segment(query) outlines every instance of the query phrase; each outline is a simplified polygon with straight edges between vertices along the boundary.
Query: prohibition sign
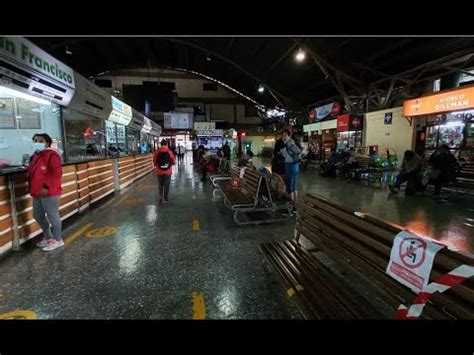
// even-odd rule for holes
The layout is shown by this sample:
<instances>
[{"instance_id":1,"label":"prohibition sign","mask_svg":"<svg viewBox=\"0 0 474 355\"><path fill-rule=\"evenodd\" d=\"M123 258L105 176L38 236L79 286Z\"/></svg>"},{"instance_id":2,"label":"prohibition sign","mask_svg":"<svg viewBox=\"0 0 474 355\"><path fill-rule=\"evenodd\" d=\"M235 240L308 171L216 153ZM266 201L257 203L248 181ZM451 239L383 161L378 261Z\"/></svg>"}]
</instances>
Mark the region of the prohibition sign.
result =
<instances>
[{"instance_id":1,"label":"prohibition sign","mask_svg":"<svg viewBox=\"0 0 474 355\"><path fill-rule=\"evenodd\" d=\"M400 243L399 252L400 259L404 265L408 268L418 268L425 261L427 245L425 241L421 239L417 238L406 238Z\"/></svg>"}]
</instances>

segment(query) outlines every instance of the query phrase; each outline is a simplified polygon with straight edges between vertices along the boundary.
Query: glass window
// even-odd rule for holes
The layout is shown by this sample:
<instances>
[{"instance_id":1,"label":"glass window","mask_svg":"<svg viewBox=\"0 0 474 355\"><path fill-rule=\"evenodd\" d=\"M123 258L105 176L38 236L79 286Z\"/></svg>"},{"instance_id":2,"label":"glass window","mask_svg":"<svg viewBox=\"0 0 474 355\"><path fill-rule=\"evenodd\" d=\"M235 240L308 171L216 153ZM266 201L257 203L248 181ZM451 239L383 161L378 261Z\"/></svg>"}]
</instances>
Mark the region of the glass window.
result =
<instances>
[{"instance_id":1,"label":"glass window","mask_svg":"<svg viewBox=\"0 0 474 355\"><path fill-rule=\"evenodd\" d=\"M66 150L69 162L89 160L99 157L106 157L106 145L104 122L100 119L69 109L63 109L63 113L66 135Z\"/></svg>"},{"instance_id":2,"label":"glass window","mask_svg":"<svg viewBox=\"0 0 474 355\"><path fill-rule=\"evenodd\" d=\"M127 153L126 138L125 127L124 125L116 124L117 140L117 142L118 152L120 156L126 155Z\"/></svg>"},{"instance_id":3,"label":"glass window","mask_svg":"<svg viewBox=\"0 0 474 355\"><path fill-rule=\"evenodd\" d=\"M116 127L117 125L113 122L106 120L106 135L107 149L108 156L115 157L119 155L119 153L117 135L117 131Z\"/></svg>"},{"instance_id":4,"label":"glass window","mask_svg":"<svg viewBox=\"0 0 474 355\"><path fill-rule=\"evenodd\" d=\"M127 150L128 154L138 154L140 150L140 132L139 130L128 127L126 127L127 139Z\"/></svg>"},{"instance_id":5,"label":"glass window","mask_svg":"<svg viewBox=\"0 0 474 355\"><path fill-rule=\"evenodd\" d=\"M61 125L61 109L58 105L41 100L45 103L38 103L36 98L32 96L31 100L24 98L25 94L19 95L23 98L17 97L14 90L4 90L0 86L0 158L9 161L11 165L20 165L28 163L32 152L32 138L35 133L46 133L51 136L54 148L64 149Z\"/></svg>"}]
</instances>

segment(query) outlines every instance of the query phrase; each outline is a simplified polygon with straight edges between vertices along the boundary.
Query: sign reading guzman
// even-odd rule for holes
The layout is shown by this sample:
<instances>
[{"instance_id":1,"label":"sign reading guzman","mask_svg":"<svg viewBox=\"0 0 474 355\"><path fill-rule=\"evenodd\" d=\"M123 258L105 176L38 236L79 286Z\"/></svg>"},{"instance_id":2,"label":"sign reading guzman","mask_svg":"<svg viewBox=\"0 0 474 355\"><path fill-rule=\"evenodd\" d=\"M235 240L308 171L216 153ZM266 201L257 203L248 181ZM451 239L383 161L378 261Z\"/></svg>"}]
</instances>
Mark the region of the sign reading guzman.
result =
<instances>
[{"instance_id":1,"label":"sign reading guzman","mask_svg":"<svg viewBox=\"0 0 474 355\"><path fill-rule=\"evenodd\" d=\"M64 106L68 105L74 93L75 85L73 70L50 55L29 41L21 37L0 37L0 85L4 86L48 100Z\"/></svg>"}]
</instances>

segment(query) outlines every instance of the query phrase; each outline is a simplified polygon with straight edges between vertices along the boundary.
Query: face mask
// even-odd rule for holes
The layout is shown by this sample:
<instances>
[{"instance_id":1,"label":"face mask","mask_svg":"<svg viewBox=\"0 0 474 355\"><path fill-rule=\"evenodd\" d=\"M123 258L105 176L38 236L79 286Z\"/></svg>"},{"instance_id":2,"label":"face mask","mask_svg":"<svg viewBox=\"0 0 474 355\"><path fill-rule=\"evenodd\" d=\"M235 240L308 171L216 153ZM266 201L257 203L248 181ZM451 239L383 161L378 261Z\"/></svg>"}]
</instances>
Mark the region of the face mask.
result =
<instances>
[{"instance_id":1,"label":"face mask","mask_svg":"<svg viewBox=\"0 0 474 355\"><path fill-rule=\"evenodd\" d=\"M35 142L32 144L32 148L34 152L40 152L44 150L45 148L45 143L39 143Z\"/></svg>"}]
</instances>

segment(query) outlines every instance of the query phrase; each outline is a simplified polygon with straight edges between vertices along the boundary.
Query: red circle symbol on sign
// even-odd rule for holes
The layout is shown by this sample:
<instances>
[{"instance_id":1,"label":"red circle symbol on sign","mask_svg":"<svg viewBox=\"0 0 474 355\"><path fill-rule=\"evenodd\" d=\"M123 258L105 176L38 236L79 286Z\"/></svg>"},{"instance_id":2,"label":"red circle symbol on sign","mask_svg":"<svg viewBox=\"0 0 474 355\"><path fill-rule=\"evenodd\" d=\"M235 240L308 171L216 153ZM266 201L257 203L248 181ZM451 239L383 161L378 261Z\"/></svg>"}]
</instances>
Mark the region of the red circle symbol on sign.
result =
<instances>
[{"instance_id":1,"label":"red circle symbol on sign","mask_svg":"<svg viewBox=\"0 0 474 355\"><path fill-rule=\"evenodd\" d=\"M423 264L425 260L427 244L424 240L416 238L406 238L400 243L399 252L400 259L404 265L408 268L416 268Z\"/></svg>"}]
</instances>

